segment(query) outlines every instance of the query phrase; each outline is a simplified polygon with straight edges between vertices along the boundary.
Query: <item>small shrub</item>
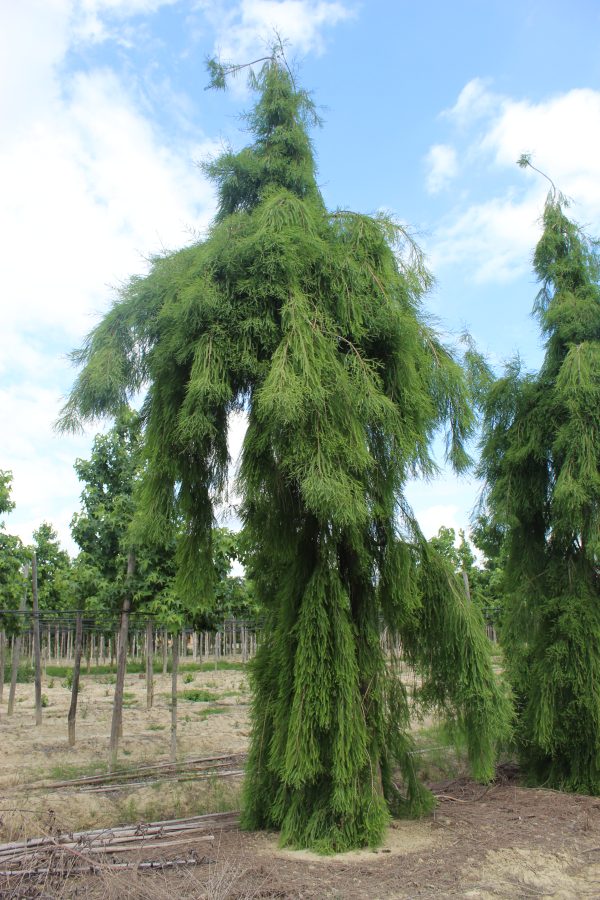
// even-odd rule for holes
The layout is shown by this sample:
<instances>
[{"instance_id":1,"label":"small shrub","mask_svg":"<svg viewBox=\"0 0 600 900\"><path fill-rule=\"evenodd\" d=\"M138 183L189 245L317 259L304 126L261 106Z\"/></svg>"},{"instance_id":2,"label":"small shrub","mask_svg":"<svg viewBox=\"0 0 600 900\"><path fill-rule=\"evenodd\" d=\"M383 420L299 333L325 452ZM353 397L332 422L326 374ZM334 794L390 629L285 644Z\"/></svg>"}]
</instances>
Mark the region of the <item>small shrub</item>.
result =
<instances>
[{"instance_id":1,"label":"small shrub","mask_svg":"<svg viewBox=\"0 0 600 900\"><path fill-rule=\"evenodd\" d=\"M73 685L73 674L72 670L69 670L66 675L65 679L62 683L63 687L67 688L67 689L71 690ZM78 686L78 694L83 690L83 685L80 679Z\"/></svg>"},{"instance_id":2,"label":"small shrub","mask_svg":"<svg viewBox=\"0 0 600 900\"><path fill-rule=\"evenodd\" d=\"M47 687L50 689L52 689L53 688L55 683L53 678L48 681Z\"/></svg>"},{"instance_id":3,"label":"small shrub","mask_svg":"<svg viewBox=\"0 0 600 900\"><path fill-rule=\"evenodd\" d=\"M194 674L191 672L189 672L185 675L183 680L185 684L189 684L193 682L194 680Z\"/></svg>"},{"instance_id":4,"label":"small shrub","mask_svg":"<svg viewBox=\"0 0 600 900\"><path fill-rule=\"evenodd\" d=\"M42 708L46 708L50 705L48 696L44 693L42 693L41 698L41 706Z\"/></svg>"}]
</instances>

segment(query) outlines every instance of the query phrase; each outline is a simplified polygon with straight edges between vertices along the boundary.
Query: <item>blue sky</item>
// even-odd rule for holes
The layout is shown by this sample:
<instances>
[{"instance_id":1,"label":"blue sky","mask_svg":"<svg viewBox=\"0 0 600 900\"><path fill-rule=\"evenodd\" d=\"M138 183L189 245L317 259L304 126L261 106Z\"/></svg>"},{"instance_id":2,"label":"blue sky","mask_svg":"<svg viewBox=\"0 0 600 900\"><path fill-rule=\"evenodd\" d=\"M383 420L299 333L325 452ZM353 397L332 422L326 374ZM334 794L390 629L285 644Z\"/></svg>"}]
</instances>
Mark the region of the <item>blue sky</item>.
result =
<instances>
[{"instance_id":1,"label":"blue sky","mask_svg":"<svg viewBox=\"0 0 600 900\"><path fill-rule=\"evenodd\" d=\"M109 304L114 286L144 269L146 256L165 248L176 248L204 231L214 212L214 194L196 164L228 142L239 148L246 140L238 114L252 102L242 80L227 94L206 91L205 57L217 51L238 62L261 56L275 28L289 40L289 56L297 61L301 80L321 108L325 126L313 134L321 187L328 205L370 212L387 208L418 233L438 282L426 305L450 340L466 326L495 365L519 351L528 367L538 365L542 350L530 311L536 290L530 264L546 188L542 179L514 165L520 153L527 150L573 201L573 216L600 235L600 6L596 1L464 0L430 2L325 0L7 0L0 4L0 255L3 278L0 339L0 468L12 470L15 508L5 526L27 540L43 520L51 521L72 553L68 524L77 507L80 488L73 470L74 458L88 454L95 428L82 437L56 436L51 427L74 375L66 358ZM428 535L442 524L465 528L478 491L475 481L445 475L431 484L410 486L410 498ZM231 448L239 446L244 423L235 421Z\"/></svg>"}]
</instances>

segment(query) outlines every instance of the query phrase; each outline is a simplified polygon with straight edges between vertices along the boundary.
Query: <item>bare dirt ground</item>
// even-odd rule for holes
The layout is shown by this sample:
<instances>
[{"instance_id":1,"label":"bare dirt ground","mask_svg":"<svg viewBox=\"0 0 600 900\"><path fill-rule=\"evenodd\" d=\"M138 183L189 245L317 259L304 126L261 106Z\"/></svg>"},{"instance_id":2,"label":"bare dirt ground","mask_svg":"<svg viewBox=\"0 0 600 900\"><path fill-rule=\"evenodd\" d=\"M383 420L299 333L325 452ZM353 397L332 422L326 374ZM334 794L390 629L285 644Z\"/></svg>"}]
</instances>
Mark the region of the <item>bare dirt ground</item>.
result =
<instances>
[{"instance_id":1,"label":"bare dirt ground","mask_svg":"<svg viewBox=\"0 0 600 900\"><path fill-rule=\"evenodd\" d=\"M329 857L278 849L276 834L214 833L214 841L198 843L197 847L161 852L161 861L195 851L202 864L149 874L132 871L58 879L0 882L0 898L63 897L145 900L172 898L203 900L249 900L253 898L288 898L292 900L387 900L404 898L465 897L489 900L496 898L600 898L600 799L519 787L512 768L507 767L492 786L484 787L460 776L433 784L439 807L425 820L394 822L382 849ZM70 692L60 684L43 688L50 700L41 729L33 726L33 687L19 684L20 702L14 720L0 719L0 815L3 841L63 828L70 829L132 822L236 807L239 779L208 787L194 783L155 785L96 794L35 789L38 782L102 770L106 757L112 686L100 677L85 676L81 702L87 716L78 722L79 745L69 751L66 740L66 714ZM179 700L180 758L245 750L248 730L248 693L243 671L197 672L192 683L181 683L179 688L209 690L218 698L202 704ZM167 758L170 713L167 696L171 677L157 677L155 709L148 713L145 708L145 681L128 675L122 761L128 764ZM424 770L434 771L432 763L424 761Z\"/></svg>"},{"instance_id":2,"label":"bare dirt ground","mask_svg":"<svg viewBox=\"0 0 600 900\"><path fill-rule=\"evenodd\" d=\"M211 861L209 865L149 876L141 874L108 878L85 878L58 886L59 896L134 900L160 900L172 898L203 900L249 900L253 898L287 898L291 900L378 900L460 897L488 900L544 897L559 900L600 897L600 803L597 799L522 788L502 779L488 789L464 779L435 788L441 796L435 814L420 822L394 822L384 846L376 851L364 851L331 857L277 849L277 835L228 832L215 836L212 848L198 847Z\"/></svg>"},{"instance_id":3,"label":"bare dirt ground","mask_svg":"<svg viewBox=\"0 0 600 900\"><path fill-rule=\"evenodd\" d=\"M46 829L80 830L107 825L195 814L236 807L237 787L229 782L198 786L191 793L189 783L169 784L167 794L161 783L117 792L91 793L76 790L46 791L40 784L106 771L115 677L83 674L74 748L67 747L67 715L71 694L61 678L46 678L41 689L50 703L44 710L42 726L34 725L34 685L18 684L14 716L8 719L4 708L0 713L0 843L41 833ZM249 696L246 676L242 668L183 673L178 677L178 759L244 751L247 745ZM168 760L171 714L170 707L171 675L155 675L154 708L146 710L146 682L136 674L126 676L124 691L123 737L120 743L119 766L125 767ZM184 700L183 691L207 690L212 698L204 703Z\"/></svg>"}]
</instances>

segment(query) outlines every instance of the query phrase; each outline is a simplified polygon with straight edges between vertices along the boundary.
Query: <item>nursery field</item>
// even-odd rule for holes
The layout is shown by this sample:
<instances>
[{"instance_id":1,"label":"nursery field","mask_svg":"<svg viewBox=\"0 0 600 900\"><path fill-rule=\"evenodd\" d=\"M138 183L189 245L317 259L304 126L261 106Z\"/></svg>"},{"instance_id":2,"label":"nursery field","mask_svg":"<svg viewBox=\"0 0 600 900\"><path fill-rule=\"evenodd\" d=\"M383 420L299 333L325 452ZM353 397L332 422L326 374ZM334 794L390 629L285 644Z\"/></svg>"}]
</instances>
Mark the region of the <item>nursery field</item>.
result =
<instances>
[{"instance_id":1,"label":"nursery field","mask_svg":"<svg viewBox=\"0 0 600 900\"><path fill-rule=\"evenodd\" d=\"M435 814L420 821L394 822L383 848L328 857L277 849L277 835L242 833L235 823L239 797L248 732L249 689L242 661L184 665L178 679L178 765L169 765L171 675L155 675L155 706L147 711L145 679L137 673L126 676L124 718L118 771L108 776L107 755L114 676L102 671L82 675L76 746L67 747L66 717L71 694L66 680L49 669L42 688L47 699L41 727L34 726L33 684L19 684L14 716L0 719L0 842L17 846L26 838L43 838L53 849L50 855L28 849L18 864L0 862L0 869L35 869L37 875L0 876L0 897L205 898L209 900L248 900L252 898L382 898L440 897L507 898L551 897L559 899L600 896L600 800L520 787L514 765L500 766L496 782L485 787L468 780L464 761L431 721L422 723L416 734L421 769L439 798ZM95 855L93 865L80 859L96 840L72 834L89 829L110 837L112 850ZM152 843L142 824L172 821L155 831L158 843ZM60 843L60 860L70 877L52 875ZM137 825L126 833L116 826Z\"/></svg>"},{"instance_id":2,"label":"nursery field","mask_svg":"<svg viewBox=\"0 0 600 900\"><path fill-rule=\"evenodd\" d=\"M152 780L135 778L133 786L117 790L106 784L100 791L97 785L66 785L58 789L53 785L85 776L106 774L115 676L111 674L82 674L75 747L67 746L67 715L71 694L68 678L53 676L53 666L49 666L42 686L45 705L41 727L34 724L34 684L18 684L14 715L8 718L3 710L0 722L0 789L2 813L0 842L34 834L44 827L77 830L128 821L148 820L226 808L231 794L236 798L240 776L221 780L202 779L190 791L190 781L172 781L172 772L155 770ZM248 732L248 688L243 663L219 662L217 670L214 663L182 665L178 680L177 760L207 757L224 752L235 754L245 750ZM154 674L154 707L146 709L146 681L140 673L126 675L124 690L123 731L119 752L119 771L136 771L138 766L167 762L169 758L171 717L171 675Z\"/></svg>"}]
</instances>

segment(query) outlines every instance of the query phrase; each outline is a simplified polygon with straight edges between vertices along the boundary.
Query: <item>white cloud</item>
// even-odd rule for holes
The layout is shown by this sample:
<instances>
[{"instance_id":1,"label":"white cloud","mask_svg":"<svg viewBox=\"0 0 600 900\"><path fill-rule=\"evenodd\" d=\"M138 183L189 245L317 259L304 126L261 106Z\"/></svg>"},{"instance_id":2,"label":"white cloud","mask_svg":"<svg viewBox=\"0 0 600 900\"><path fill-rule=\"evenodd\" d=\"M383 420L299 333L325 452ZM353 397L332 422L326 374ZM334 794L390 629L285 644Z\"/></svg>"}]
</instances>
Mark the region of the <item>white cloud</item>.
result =
<instances>
[{"instance_id":1,"label":"white cloud","mask_svg":"<svg viewBox=\"0 0 600 900\"><path fill-rule=\"evenodd\" d=\"M459 95L456 103L451 109L443 111L442 116L451 120L456 124L462 127L468 126L478 120L491 114L501 101L499 97L490 91L487 86L489 82L485 79L475 78L466 84Z\"/></svg>"},{"instance_id":2,"label":"white cloud","mask_svg":"<svg viewBox=\"0 0 600 900\"><path fill-rule=\"evenodd\" d=\"M156 12L162 7L175 4L179 0L71 0L72 16L72 30L73 36L82 41L96 43L111 39L125 46L131 46L135 39L135 35L130 28L124 28L123 24L126 20L136 16L149 15Z\"/></svg>"},{"instance_id":3,"label":"white cloud","mask_svg":"<svg viewBox=\"0 0 600 900\"><path fill-rule=\"evenodd\" d=\"M189 122L185 98L168 98L176 108L179 133L173 137L160 129L148 106L141 106L135 68L130 82L109 68L91 67L80 61L78 75L68 66L69 51L109 40L125 47L142 40L164 39L151 31L149 16L179 0L0 0L0 252L3 282L0 339L0 418L3 433L0 468L13 470L13 495L17 505L6 526L27 541L44 518L53 522L65 544L74 551L67 527L81 493L72 465L76 455L88 456L92 437L58 437L51 428L74 375L64 354L79 343L111 299L110 287L145 269L147 255L182 245L207 225L214 209L214 191L194 163L220 149ZM225 52L240 60L272 39L274 27L300 52L322 52L326 29L352 16L346 4L321 0L243 0L236 2L213 0L195 5L220 41ZM244 430L243 416L232 423L232 454L236 455Z\"/></svg>"},{"instance_id":4,"label":"white cloud","mask_svg":"<svg viewBox=\"0 0 600 900\"><path fill-rule=\"evenodd\" d=\"M455 148L450 145L444 144L436 144L430 148L426 161L429 170L427 176L427 190L431 193L436 193L443 189L455 178L458 173L458 165L457 156Z\"/></svg>"},{"instance_id":5,"label":"white cloud","mask_svg":"<svg viewBox=\"0 0 600 900\"><path fill-rule=\"evenodd\" d=\"M530 268L531 249L536 243L539 233L538 219L543 201L543 194L536 193L533 197L526 200L517 200L510 197L496 198L484 203L471 205L446 226L438 230L430 249L430 263L434 271L445 265L469 263L472 280L479 283L492 281L505 283L527 272Z\"/></svg>"},{"instance_id":6,"label":"white cloud","mask_svg":"<svg viewBox=\"0 0 600 900\"><path fill-rule=\"evenodd\" d=\"M199 4L217 28L216 48L224 61L245 62L254 55L263 53L271 44L276 32L290 44L292 51L304 53L313 52L322 53L324 49L323 31L353 17L353 11L342 2L323 0L242 0L234 5L216 4L210 1Z\"/></svg>"},{"instance_id":7,"label":"white cloud","mask_svg":"<svg viewBox=\"0 0 600 900\"><path fill-rule=\"evenodd\" d=\"M470 276L476 281L506 281L517 277L530 267L531 253L539 234L539 221L549 184L537 172L517 170L516 161L523 152L532 152L534 164L549 175L561 192L573 199L572 215L596 234L600 231L600 103L600 92L589 89L573 90L538 103L499 96L487 90L483 81L477 79L466 85L448 116L461 125L473 126L459 154L468 162L469 183L465 187L464 197L469 198L470 182L487 174L507 186L486 202L460 201L434 236L431 246L433 268L446 264L468 264Z\"/></svg>"},{"instance_id":8,"label":"white cloud","mask_svg":"<svg viewBox=\"0 0 600 900\"><path fill-rule=\"evenodd\" d=\"M27 540L43 518L58 526L62 540L69 546L68 525L80 491L72 465L76 454L89 452L90 440L55 436L52 426L73 374L64 354L79 343L111 298L111 285L145 269L147 255L189 241L191 229L205 228L214 208L213 190L194 164L218 146L190 127L176 145L170 142L139 107L126 84L110 69L94 69L65 77L62 64L82 15L107 9L127 15L159 6L158 2L69 3L64 0L25 0L0 6L0 34L10 53L0 53L0 104L3 126L0 142L0 251L3 279L0 343L0 418L3 434L0 467L14 471L13 494L17 505L6 526Z\"/></svg>"},{"instance_id":9,"label":"white cloud","mask_svg":"<svg viewBox=\"0 0 600 900\"><path fill-rule=\"evenodd\" d=\"M511 166L524 151L532 152L534 164L547 173L564 193L573 193L577 202L592 207L597 217L600 206L600 91L578 89L537 104L526 101L504 101L500 111L481 141L481 150L490 152L499 166ZM528 175L531 180L538 180L539 176L529 170Z\"/></svg>"},{"instance_id":10,"label":"white cloud","mask_svg":"<svg viewBox=\"0 0 600 900\"><path fill-rule=\"evenodd\" d=\"M439 476L429 481L417 480L410 481L406 488L406 497L426 538L429 539L437 534L441 526L452 528L458 533L461 527L468 532L468 524L477 502L480 486L476 480L470 477L457 477L448 466L444 466Z\"/></svg>"},{"instance_id":11,"label":"white cloud","mask_svg":"<svg viewBox=\"0 0 600 900\"><path fill-rule=\"evenodd\" d=\"M457 533L462 526L459 522L459 508L455 505L433 505L419 510L417 516L421 529L426 538L429 539L436 536L441 527L453 528Z\"/></svg>"}]
</instances>

